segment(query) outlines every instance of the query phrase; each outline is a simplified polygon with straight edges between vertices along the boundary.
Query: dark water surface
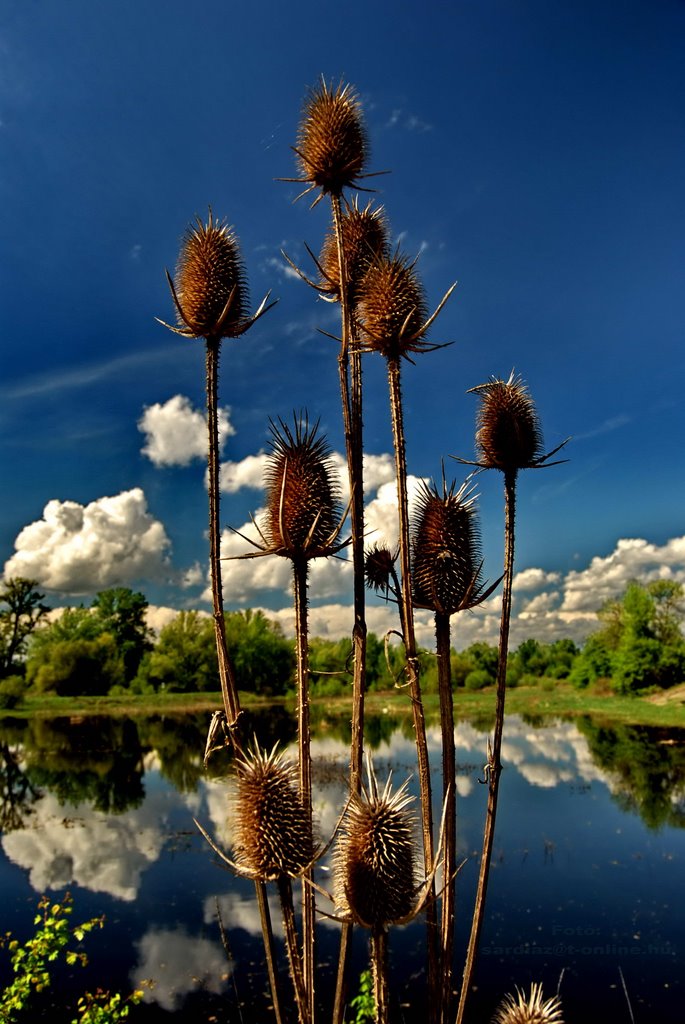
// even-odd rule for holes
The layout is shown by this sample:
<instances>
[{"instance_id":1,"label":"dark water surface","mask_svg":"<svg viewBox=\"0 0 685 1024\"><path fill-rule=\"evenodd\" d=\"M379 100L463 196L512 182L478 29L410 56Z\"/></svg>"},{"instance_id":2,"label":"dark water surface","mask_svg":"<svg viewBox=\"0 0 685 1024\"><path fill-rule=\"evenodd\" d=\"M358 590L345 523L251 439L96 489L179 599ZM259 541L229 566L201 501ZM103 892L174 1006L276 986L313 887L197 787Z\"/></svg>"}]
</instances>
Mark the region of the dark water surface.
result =
<instances>
[{"instance_id":1,"label":"dark water surface","mask_svg":"<svg viewBox=\"0 0 685 1024\"><path fill-rule=\"evenodd\" d=\"M37 900L43 892L56 899L69 889L74 899L73 923L104 912L106 927L87 939L90 966L59 977L59 999L99 985L128 991L149 978L143 1006L131 1012L130 1021L269 1021L259 922L252 884L225 871L192 822L195 816L223 848L230 849L229 783L223 775L207 776L200 768L208 715L163 718L0 721L0 933L11 930L22 940L30 934ZM506 723L499 815L484 935L470 1019L486 1022L504 993L540 980L551 996L559 983L567 1022L631 1021L622 974L636 1024L684 1021L685 903L685 732L632 727L600 728L588 721L532 723L511 716ZM463 723L457 729L459 852L467 861L457 881L458 934L456 964L460 976L471 913L486 797L482 776L488 733ZM328 722L313 741L315 808L321 837L330 837L345 801L346 727ZM391 933L392 1000L397 1021L425 1021L423 924L418 922ZM368 721L367 742L381 778L391 769L397 784L416 769L411 729L386 715ZM322 916L319 929L321 1021L328 1021L340 926ZM276 707L255 723L263 744L293 741L291 720ZM429 729L435 792L441 790L439 729ZM366 967L366 936L355 931L354 978ZM0 950L0 985L9 978L6 954ZM63 1019L47 1006L31 1019ZM331 877L323 862L316 878L326 888ZM220 940L220 914L232 960Z\"/></svg>"}]
</instances>

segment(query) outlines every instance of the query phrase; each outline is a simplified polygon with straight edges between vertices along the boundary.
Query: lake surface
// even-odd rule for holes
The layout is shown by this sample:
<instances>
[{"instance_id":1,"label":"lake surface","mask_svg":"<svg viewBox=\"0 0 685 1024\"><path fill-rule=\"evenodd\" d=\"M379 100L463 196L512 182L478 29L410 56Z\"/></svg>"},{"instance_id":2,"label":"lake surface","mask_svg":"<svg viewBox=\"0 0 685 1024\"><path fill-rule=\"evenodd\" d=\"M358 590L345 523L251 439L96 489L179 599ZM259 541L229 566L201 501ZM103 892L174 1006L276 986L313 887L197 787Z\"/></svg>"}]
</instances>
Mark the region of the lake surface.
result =
<instances>
[{"instance_id":1,"label":"lake surface","mask_svg":"<svg viewBox=\"0 0 685 1024\"><path fill-rule=\"evenodd\" d=\"M148 979L144 1005L131 1013L131 1021L269 1021L268 998L253 885L224 869L193 823L195 816L222 847L230 851L231 829L227 765L215 765L210 776L201 767L208 715L135 719L0 721L0 789L2 836L0 851L0 929L27 938L40 894L58 898L68 889L74 897L73 923L104 912L106 927L87 939L90 966L60 977L60 998L100 985L127 991ZM685 953L685 732L632 727L600 728L589 722L529 722L511 716L506 723L498 826L472 1020L487 1021L504 993L540 980L550 996L559 986L567 1021L631 1021L622 976L637 1024L682 1022L685 985L681 979ZM470 920L487 792L479 782L486 757L488 731L463 722L457 729L459 852L467 861L457 881L457 972L460 977ZM314 743L315 810L320 837L330 837L346 798L347 724L330 720L321 722ZM391 932L392 999L398 1021L423 1020L424 925L418 922ZM368 720L367 744L381 778L391 769L397 784L416 769L411 727L385 715ZM327 1007L335 971L339 925L322 916L319 928L319 990ZM294 742L291 718L277 707L253 722L263 744ZM436 792L441 789L439 727L428 728ZM353 979L366 967L366 936L355 930ZM8 978L6 955L0 951L0 985ZM325 888L330 877L323 861L316 878ZM230 961L220 937L219 914L224 926ZM60 1020L51 1009L32 1018Z\"/></svg>"}]
</instances>

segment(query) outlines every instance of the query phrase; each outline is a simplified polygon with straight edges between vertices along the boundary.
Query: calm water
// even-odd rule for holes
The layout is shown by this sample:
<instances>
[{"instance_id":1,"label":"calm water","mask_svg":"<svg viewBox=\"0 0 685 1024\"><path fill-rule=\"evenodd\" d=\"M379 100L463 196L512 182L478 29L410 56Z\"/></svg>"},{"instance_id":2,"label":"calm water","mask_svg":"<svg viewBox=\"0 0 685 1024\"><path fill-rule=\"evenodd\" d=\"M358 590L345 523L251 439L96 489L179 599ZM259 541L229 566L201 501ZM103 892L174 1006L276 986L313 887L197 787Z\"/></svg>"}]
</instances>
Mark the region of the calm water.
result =
<instances>
[{"instance_id":1,"label":"calm water","mask_svg":"<svg viewBox=\"0 0 685 1024\"><path fill-rule=\"evenodd\" d=\"M127 990L150 978L143 1007L131 1014L131 1021L268 1021L258 917L251 884L223 870L192 822L195 816L224 848L230 848L229 785L221 774L209 778L200 767L208 717L0 722L0 786L2 837L0 853L1 930L27 937L39 895L73 893L75 922L104 912L106 927L87 941L91 966L60 979L60 996L100 984ZM551 995L560 981L567 1021L631 1021L620 974L622 970L636 1023L683 1021L685 942L685 732L553 722L531 724L513 716L506 724L499 818L484 937L472 1009L474 1021L487 1021L504 992L541 980ZM468 723L457 728L459 846L467 862L458 880L457 970L461 971L476 873L487 787L479 784L489 734ZM320 836L329 837L345 800L346 726L324 721L314 742L316 809ZM397 1020L423 1020L423 925L416 923L391 934L392 992ZM383 715L369 722L368 744L381 777L391 768L398 783L415 769L411 730ZM338 925L321 917L319 986L326 1007L337 956ZM293 742L292 725L276 708L254 725L263 742ZM354 972L365 968L366 936L356 931ZM438 727L428 733L435 762L434 789L440 790ZM220 940L219 914L225 928L231 961ZM0 952L0 983L7 978L5 954ZM329 883L324 863L316 876L324 887Z\"/></svg>"}]
</instances>

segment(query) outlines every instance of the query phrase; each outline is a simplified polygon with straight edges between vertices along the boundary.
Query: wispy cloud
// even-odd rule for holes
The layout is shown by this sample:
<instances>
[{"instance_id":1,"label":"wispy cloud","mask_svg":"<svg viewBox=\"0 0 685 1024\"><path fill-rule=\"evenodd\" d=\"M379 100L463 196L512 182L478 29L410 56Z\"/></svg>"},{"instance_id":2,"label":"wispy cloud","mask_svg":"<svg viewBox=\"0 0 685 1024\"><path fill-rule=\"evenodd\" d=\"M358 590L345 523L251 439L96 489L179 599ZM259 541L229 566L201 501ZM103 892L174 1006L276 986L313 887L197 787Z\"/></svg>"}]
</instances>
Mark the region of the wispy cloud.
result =
<instances>
[{"instance_id":1,"label":"wispy cloud","mask_svg":"<svg viewBox=\"0 0 685 1024\"><path fill-rule=\"evenodd\" d=\"M300 278L296 271L287 263L283 257L270 256L265 259L262 265L263 269L273 270L283 279L299 281Z\"/></svg>"},{"instance_id":2,"label":"wispy cloud","mask_svg":"<svg viewBox=\"0 0 685 1024\"><path fill-rule=\"evenodd\" d=\"M406 111L401 108L395 108L385 123L384 128L389 129L398 128L409 132L422 133L433 131L433 125L414 114Z\"/></svg>"},{"instance_id":3,"label":"wispy cloud","mask_svg":"<svg viewBox=\"0 0 685 1024\"><path fill-rule=\"evenodd\" d=\"M158 362L162 354L159 348L154 348L94 364L89 364L72 369L40 374L0 387L0 399L4 401L17 400L87 387L106 378Z\"/></svg>"},{"instance_id":4,"label":"wispy cloud","mask_svg":"<svg viewBox=\"0 0 685 1024\"><path fill-rule=\"evenodd\" d=\"M626 414L619 414L605 420L597 426L585 432L573 436L573 441L583 441L595 438L622 428L632 421L632 417Z\"/></svg>"}]
</instances>

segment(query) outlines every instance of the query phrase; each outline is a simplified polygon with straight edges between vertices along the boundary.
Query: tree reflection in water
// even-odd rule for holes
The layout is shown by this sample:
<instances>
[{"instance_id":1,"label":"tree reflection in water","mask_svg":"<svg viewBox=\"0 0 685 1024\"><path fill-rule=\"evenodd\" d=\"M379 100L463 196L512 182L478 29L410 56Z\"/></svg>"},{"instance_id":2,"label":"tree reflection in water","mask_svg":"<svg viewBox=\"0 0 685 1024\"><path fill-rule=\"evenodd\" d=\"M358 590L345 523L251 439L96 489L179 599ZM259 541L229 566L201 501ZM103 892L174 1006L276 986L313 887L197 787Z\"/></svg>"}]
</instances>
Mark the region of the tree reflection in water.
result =
<instances>
[{"instance_id":1,"label":"tree reflection in water","mask_svg":"<svg viewBox=\"0 0 685 1024\"><path fill-rule=\"evenodd\" d=\"M242 881L217 869L213 853L191 823L195 815L223 848L230 849L229 756L216 753L205 772L202 763L209 713L144 717L0 721L0 810L4 835L0 852L0 896L7 901L7 927L21 921L34 893L70 886L79 902L91 900L92 913L107 912L107 977L96 980L123 988L143 977L155 976L157 987L146 995L145 1021L170 1012L185 1020L194 999L206 1013L231 997L216 918L217 900L236 960L236 987L243 1008L261 1005L262 981L258 914L251 893ZM682 731L579 723L545 722L513 716L509 721L505 785L511 786L511 815L503 821L493 897L477 1013L488 1020L503 992L534 977L554 986L565 968L569 1019L580 1019L577 1010L590 989L610 1018L610 986L616 974L612 950L633 943L654 954L632 959L630 985L645 1011L669 1009L675 993L673 958L683 950L678 923L668 909L682 898L677 875L685 821L685 736ZM330 838L347 794L349 720L319 705L314 743L315 799L320 838ZM470 854L480 826L484 787L478 785L491 720L458 725L461 851L467 862L459 877L458 903L467 908L477 862ZM398 783L414 771L412 717L389 712L368 716L366 744L383 779L391 768ZM421 960L422 931L410 927L393 934L394 980L399 999L411 1001L415 994L414 968ZM251 715L250 730L264 747L293 745L292 715L278 704ZM321 917L322 992L331 982L330 967L338 945L334 924ZM564 960L532 960L528 943L539 953L561 936L565 942ZM583 943L607 950L605 958L570 951ZM437 749L439 722L428 720L429 747ZM545 859L543 839L555 844L557 856ZM365 967L362 947L355 954L355 970ZM318 866L320 882L327 884L327 861ZM530 937L531 912L536 916L536 932Z\"/></svg>"},{"instance_id":2,"label":"tree reflection in water","mask_svg":"<svg viewBox=\"0 0 685 1024\"><path fill-rule=\"evenodd\" d=\"M594 761L618 783L618 788L612 788L612 796L623 810L638 814L650 829L658 829L664 826L685 828L685 731L633 725L608 726L595 723L587 716L578 722L579 731L585 736Z\"/></svg>"}]
</instances>

